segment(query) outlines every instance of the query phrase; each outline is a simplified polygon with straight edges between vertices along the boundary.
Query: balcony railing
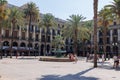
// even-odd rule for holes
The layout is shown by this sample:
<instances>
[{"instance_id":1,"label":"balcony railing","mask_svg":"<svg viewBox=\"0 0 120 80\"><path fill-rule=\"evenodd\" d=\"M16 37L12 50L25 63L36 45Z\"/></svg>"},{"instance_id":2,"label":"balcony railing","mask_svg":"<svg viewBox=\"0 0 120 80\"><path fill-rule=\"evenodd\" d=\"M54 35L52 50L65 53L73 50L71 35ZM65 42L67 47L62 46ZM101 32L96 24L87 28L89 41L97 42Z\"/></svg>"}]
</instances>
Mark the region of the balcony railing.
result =
<instances>
[{"instance_id":1,"label":"balcony railing","mask_svg":"<svg viewBox=\"0 0 120 80\"><path fill-rule=\"evenodd\" d=\"M39 39L35 39L35 41L39 41Z\"/></svg>"},{"instance_id":2,"label":"balcony railing","mask_svg":"<svg viewBox=\"0 0 120 80\"><path fill-rule=\"evenodd\" d=\"M19 37L15 36L11 37L13 36L2 36L3 39L13 39L11 38L18 40L19 40Z\"/></svg>"},{"instance_id":3,"label":"balcony railing","mask_svg":"<svg viewBox=\"0 0 120 80\"><path fill-rule=\"evenodd\" d=\"M21 40L26 40L26 38L24 37L22 37Z\"/></svg>"},{"instance_id":4,"label":"balcony railing","mask_svg":"<svg viewBox=\"0 0 120 80\"><path fill-rule=\"evenodd\" d=\"M117 32L113 32L113 35L118 35L118 33Z\"/></svg>"},{"instance_id":5,"label":"balcony railing","mask_svg":"<svg viewBox=\"0 0 120 80\"><path fill-rule=\"evenodd\" d=\"M32 38L30 38L27 40L34 41L34 39Z\"/></svg>"}]
</instances>

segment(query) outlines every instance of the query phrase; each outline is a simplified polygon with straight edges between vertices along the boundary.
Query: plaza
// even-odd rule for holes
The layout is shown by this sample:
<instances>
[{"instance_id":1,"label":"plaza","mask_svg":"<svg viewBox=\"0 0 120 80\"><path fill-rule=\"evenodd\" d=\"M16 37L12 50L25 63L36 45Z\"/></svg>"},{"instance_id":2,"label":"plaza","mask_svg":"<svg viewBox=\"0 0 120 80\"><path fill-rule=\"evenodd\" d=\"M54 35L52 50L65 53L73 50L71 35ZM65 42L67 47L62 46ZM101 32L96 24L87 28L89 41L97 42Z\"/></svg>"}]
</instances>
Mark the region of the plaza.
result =
<instances>
[{"instance_id":1,"label":"plaza","mask_svg":"<svg viewBox=\"0 0 120 80\"><path fill-rule=\"evenodd\" d=\"M77 63L71 62L49 62L39 61L39 57L27 57L21 58L20 56L17 60L14 56L12 59L6 58L0 60L0 73L1 77L0 80L119 80L120 78L119 73L120 75L120 68L116 69L114 69L112 68L113 64L113 60L106 61L103 65L102 67L101 62L102 61L98 62L98 68L93 68L93 63L91 61L87 62L86 61L84 57L79 57L79 59Z\"/></svg>"},{"instance_id":2,"label":"plaza","mask_svg":"<svg viewBox=\"0 0 120 80\"><path fill-rule=\"evenodd\" d=\"M112 3L107 4L106 0L98 2L100 0L95 0L86 2L82 1L67 1L62 0L58 1L48 1L30 0L23 1L5 0L0 0L0 80L120 80L120 65L119 67L120 52L120 0L110 0ZM104 1L104 5L100 3ZM62 16L57 16L58 13ZM62 3L62 7L61 4L58 3ZM101 5L101 9L100 6L98 6Z\"/></svg>"}]
</instances>

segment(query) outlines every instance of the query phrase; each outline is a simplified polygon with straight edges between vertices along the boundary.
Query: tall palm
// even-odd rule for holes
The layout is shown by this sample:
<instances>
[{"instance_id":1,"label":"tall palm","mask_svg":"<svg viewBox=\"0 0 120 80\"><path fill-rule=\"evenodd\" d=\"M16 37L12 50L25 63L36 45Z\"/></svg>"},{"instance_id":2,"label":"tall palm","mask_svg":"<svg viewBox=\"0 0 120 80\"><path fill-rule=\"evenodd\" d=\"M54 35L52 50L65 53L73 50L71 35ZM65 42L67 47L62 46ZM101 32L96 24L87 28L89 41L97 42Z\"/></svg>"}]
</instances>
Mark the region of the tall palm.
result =
<instances>
[{"instance_id":1,"label":"tall palm","mask_svg":"<svg viewBox=\"0 0 120 80\"><path fill-rule=\"evenodd\" d=\"M28 21L29 28L29 32L28 43L30 44L30 28L32 24L32 22L37 23L38 23L39 19L39 10L37 6L36 8L36 4L32 2L31 2L29 3L28 3L26 8L24 9L25 17ZM30 46L29 47L29 56L30 54Z\"/></svg>"},{"instance_id":2,"label":"tall palm","mask_svg":"<svg viewBox=\"0 0 120 80\"><path fill-rule=\"evenodd\" d=\"M7 12L6 7L7 1L5 0L0 0L0 42L2 40L1 37L2 39L1 30L1 29L3 25L3 21L7 19L7 14L6 10ZM0 55L1 57L2 60L2 51Z\"/></svg>"},{"instance_id":3,"label":"tall palm","mask_svg":"<svg viewBox=\"0 0 120 80\"><path fill-rule=\"evenodd\" d=\"M84 33L83 33L85 29L86 31L86 29L82 27L82 21L86 18L81 15L72 15L71 14L70 19L66 19L68 20L67 27L64 28L63 32L63 36L65 36L67 38L72 38L74 42L73 41L74 49L74 54L77 54L77 50L78 52L77 47L77 43L79 39L83 37ZM83 29L84 29L84 30L83 31ZM85 32L85 34L86 34L86 33Z\"/></svg>"},{"instance_id":4,"label":"tall palm","mask_svg":"<svg viewBox=\"0 0 120 80\"><path fill-rule=\"evenodd\" d=\"M99 12L98 16L101 18L97 21L99 22L99 27L100 25L101 30L103 33L103 45L104 45L103 47L105 58L106 61L106 47L107 35L106 37L108 29L108 28L110 24L111 21L112 23L113 17L113 16L110 9L106 8L104 8Z\"/></svg>"},{"instance_id":5,"label":"tall palm","mask_svg":"<svg viewBox=\"0 0 120 80\"><path fill-rule=\"evenodd\" d=\"M45 30L45 44L44 55L45 57L46 47L47 39L48 33L47 35L47 30L51 28L56 27L56 24L55 19L53 15L49 13L46 14L45 15L44 13L43 18L40 24L42 24L42 26Z\"/></svg>"},{"instance_id":6,"label":"tall palm","mask_svg":"<svg viewBox=\"0 0 120 80\"><path fill-rule=\"evenodd\" d=\"M11 23L12 32L11 30L12 34L11 32L11 39L10 52L10 58L12 58L12 50L13 40L13 36L14 28L18 26L17 25L21 26L22 25L24 21L23 14L20 10L19 12L19 9L18 9L14 7L10 9L9 19L8 17L7 22L9 23L6 23L10 26Z\"/></svg>"},{"instance_id":7,"label":"tall palm","mask_svg":"<svg viewBox=\"0 0 120 80\"><path fill-rule=\"evenodd\" d=\"M104 6L109 8L111 8L109 9L113 12L112 13L116 14L118 19L119 19L119 24L120 22L120 0L113 0L112 4L111 4Z\"/></svg>"},{"instance_id":8,"label":"tall palm","mask_svg":"<svg viewBox=\"0 0 120 80\"><path fill-rule=\"evenodd\" d=\"M96 69L97 65L97 16L98 4L98 0L94 0L93 4L94 16L94 66Z\"/></svg>"},{"instance_id":9,"label":"tall palm","mask_svg":"<svg viewBox=\"0 0 120 80\"><path fill-rule=\"evenodd\" d=\"M90 52L92 52L92 44L91 40L94 29L93 31L94 27L93 26L93 20L88 20L90 21L85 21L84 26L88 28L89 30L89 37L88 41L90 41Z\"/></svg>"}]
</instances>

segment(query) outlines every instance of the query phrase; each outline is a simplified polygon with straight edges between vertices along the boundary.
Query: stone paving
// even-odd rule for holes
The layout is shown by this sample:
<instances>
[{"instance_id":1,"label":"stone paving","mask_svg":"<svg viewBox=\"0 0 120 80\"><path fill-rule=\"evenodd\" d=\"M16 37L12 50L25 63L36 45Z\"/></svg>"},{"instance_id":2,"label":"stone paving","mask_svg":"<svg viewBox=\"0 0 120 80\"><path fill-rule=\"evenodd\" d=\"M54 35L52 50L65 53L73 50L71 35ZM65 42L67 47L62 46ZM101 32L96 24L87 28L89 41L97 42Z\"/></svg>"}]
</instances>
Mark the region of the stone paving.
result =
<instances>
[{"instance_id":1,"label":"stone paving","mask_svg":"<svg viewBox=\"0 0 120 80\"><path fill-rule=\"evenodd\" d=\"M38 58L28 58L20 59L22 58L17 59L13 58L14 59L5 58L1 60L0 61L0 73L1 77L0 80L120 80L120 68L116 69L114 69L112 68L113 62L112 60L108 61L106 61L103 65L102 67L101 62L98 63L98 68L93 68L93 63L91 61L87 62L86 62L84 58L79 58L79 61L77 63L71 62L49 62L39 61Z\"/></svg>"}]
</instances>

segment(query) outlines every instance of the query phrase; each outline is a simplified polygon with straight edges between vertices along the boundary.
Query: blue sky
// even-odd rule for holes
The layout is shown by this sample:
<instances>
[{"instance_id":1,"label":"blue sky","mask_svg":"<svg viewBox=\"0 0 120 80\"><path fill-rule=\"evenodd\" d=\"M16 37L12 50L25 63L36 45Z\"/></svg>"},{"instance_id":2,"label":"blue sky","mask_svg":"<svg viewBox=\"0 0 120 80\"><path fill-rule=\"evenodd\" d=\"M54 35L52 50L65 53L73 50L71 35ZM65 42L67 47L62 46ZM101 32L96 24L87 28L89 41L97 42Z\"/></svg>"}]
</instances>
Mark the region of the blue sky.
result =
<instances>
[{"instance_id":1,"label":"blue sky","mask_svg":"<svg viewBox=\"0 0 120 80\"><path fill-rule=\"evenodd\" d=\"M32 2L31 1L35 3L36 3L37 7L39 7L40 12L44 14L47 13L51 13L56 17L66 20L68 18L69 18L70 15L75 14L79 14L79 15L81 14L88 20L93 18L93 0L7 0L8 2L9 3L17 6L21 6L26 3L28 2ZM102 7L103 8L104 5L109 4L114 0L99 0L99 4L98 9L99 11Z\"/></svg>"}]
</instances>

